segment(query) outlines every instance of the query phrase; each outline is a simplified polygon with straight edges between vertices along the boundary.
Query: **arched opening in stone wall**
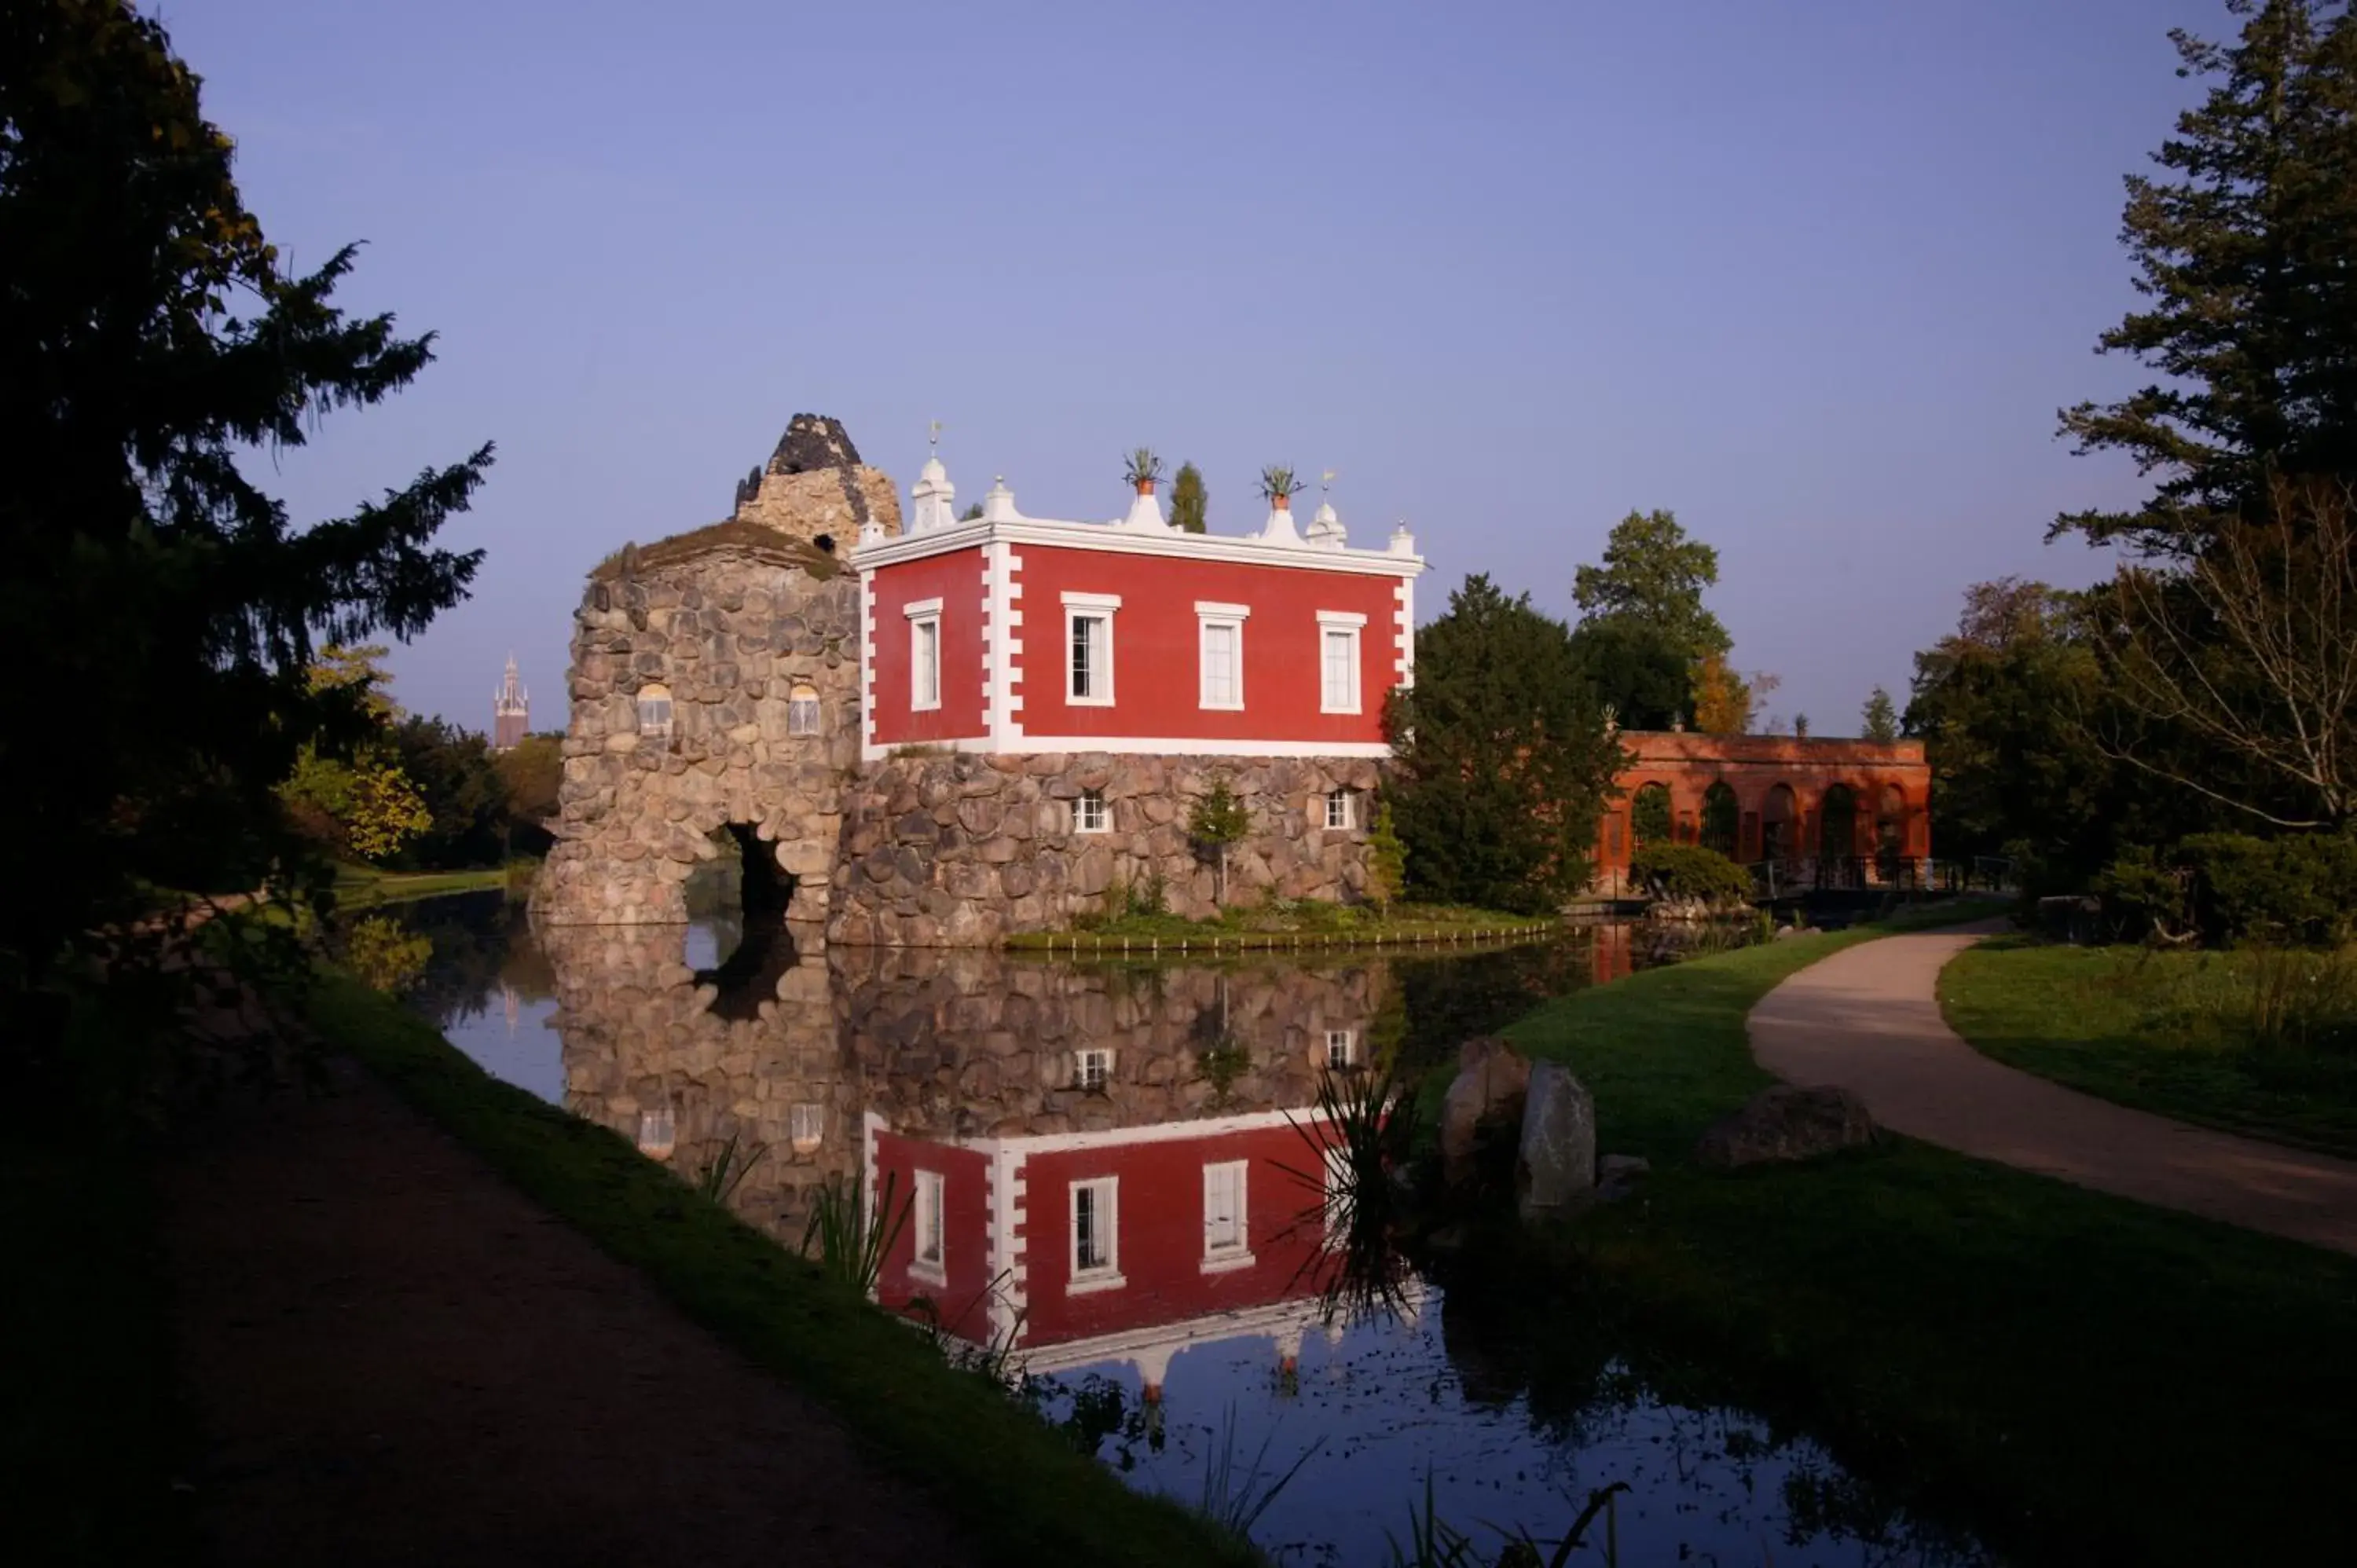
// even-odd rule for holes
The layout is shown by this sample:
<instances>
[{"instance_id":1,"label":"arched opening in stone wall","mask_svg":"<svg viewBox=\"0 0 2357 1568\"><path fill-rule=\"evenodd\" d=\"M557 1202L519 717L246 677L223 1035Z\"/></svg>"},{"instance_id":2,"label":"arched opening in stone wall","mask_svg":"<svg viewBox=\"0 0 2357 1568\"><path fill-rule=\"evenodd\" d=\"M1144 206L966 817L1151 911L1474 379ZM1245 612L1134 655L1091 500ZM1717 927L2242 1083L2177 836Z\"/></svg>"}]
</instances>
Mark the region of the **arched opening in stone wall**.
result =
<instances>
[{"instance_id":1,"label":"arched opening in stone wall","mask_svg":"<svg viewBox=\"0 0 2357 1568\"><path fill-rule=\"evenodd\" d=\"M753 824L731 822L709 835L717 853L695 865L683 889L690 927L686 960L702 983L719 984L725 1003L734 992L757 976L792 961L793 945L785 927L785 916L796 879L779 865L774 844L762 839Z\"/></svg>"},{"instance_id":2,"label":"arched opening in stone wall","mask_svg":"<svg viewBox=\"0 0 2357 1568\"><path fill-rule=\"evenodd\" d=\"M1641 787L1634 794L1631 804L1631 834L1636 845L1671 842L1673 835L1672 797L1666 784L1652 782Z\"/></svg>"},{"instance_id":3,"label":"arched opening in stone wall","mask_svg":"<svg viewBox=\"0 0 2357 1568\"><path fill-rule=\"evenodd\" d=\"M1705 792L1700 828L1700 843L1732 857L1737 854L1741 822L1738 798L1730 786L1722 780L1713 782Z\"/></svg>"},{"instance_id":4,"label":"arched opening in stone wall","mask_svg":"<svg viewBox=\"0 0 2357 1568\"><path fill-rule=\"evenodd\" d=\"M1825 788L1820 806L1819 856L1826 860L1846 861L1857 854L1857 799L1855 790L1847 784L1836 783Z\"/></svg>"}]
</instances>

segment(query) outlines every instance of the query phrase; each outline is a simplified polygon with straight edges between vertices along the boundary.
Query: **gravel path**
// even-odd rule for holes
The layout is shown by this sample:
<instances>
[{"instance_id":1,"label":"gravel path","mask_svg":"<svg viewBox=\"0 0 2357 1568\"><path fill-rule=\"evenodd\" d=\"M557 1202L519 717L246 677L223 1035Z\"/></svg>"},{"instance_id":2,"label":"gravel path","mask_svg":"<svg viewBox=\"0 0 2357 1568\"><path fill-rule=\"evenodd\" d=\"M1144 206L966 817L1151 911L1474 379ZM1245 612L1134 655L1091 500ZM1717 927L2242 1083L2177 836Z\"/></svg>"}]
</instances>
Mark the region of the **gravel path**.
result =
<instances>
[{"instance_id":1,"label":"gravel path","mask_svg":"<svg viewBox=\"0 0 2357 1568\"><path fill-rule=\"evenodd\" d=\"M1878 1123L1911 1137L2079 1185L2357 1255L2357 1163L2189 1125L2099 1100L1996 1062L1973 1050L1943 1020L1934 993L1939 970L1964 947L2007 928L1991 923L1878 940L1843 950L1787 979L1754 1007L1748 1023L1753 1053L1765 1068L1794 1084L1845 1087L1861 1096Z\"/></svg>"},{"instance_id":2,"label":"gravel path","mask_svg":"<svg viewBox=\"0 0 2357 1568\"><path fill-rule=\"evenodd\" d=\"M167 1166L163 1193L183 1378L205 1453L194 1481L201 1520L221 1563L245 1565L694 1564L697 1568L963 1563L970 1558L930 1500L869 1463L833 1417L685 1319L637 1275L506 1186L489 1167L357 1069L339 1064L332 1096L227 1108Z\"/></svg>"}]
</instances>

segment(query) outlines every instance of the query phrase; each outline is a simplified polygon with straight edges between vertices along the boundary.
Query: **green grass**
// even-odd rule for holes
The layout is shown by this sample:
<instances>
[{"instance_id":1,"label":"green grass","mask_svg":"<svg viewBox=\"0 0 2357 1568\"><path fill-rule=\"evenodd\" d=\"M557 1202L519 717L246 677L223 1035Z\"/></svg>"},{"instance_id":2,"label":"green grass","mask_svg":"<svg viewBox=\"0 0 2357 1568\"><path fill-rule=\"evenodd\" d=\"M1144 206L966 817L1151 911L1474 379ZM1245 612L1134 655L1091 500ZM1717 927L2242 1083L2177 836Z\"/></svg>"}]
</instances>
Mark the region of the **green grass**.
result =
<instances>
[{"instance_id":1,"label":"green grass","mask_svg":"<svg viewBox=\"0 0 2357 1568\"><path fill-rule=\"evenodd\" d=\"M952 1369L927 1340L672 1177L619 1137L489 1077L431 1028L350 979L328 979L313 1002L313 1020L326 1040L354 1054L428 1115L482 1155L512 1183L619 1260L641 1271L689 1316L832 1409L885 1468L924 1491L962 1525L978 1557L991 1563L1163 1565L1256 1563L1253 1554L1178 1505L1136 1494L980 1376Z\"/></svg>"},{"instance_id":2,"label":"green grass","mask_svg":"<svg viewBox=\"0 0 2357 1568\"><path fill-rule=\"evenodd\" d=\"M1528 916L1457 906L1397 904L1384 916L1367 907L1306 899L1230 906L1214 918L1197 919L1173 914L1135 909L1090 919L1070 931L1013 934L1004 943L1011 950L1114 951L1141 943L1190 952L1431 943L1548 933L1563 923L1555 916Z\"/></svg>"},{"instance_id":3,"label":"green grass","mask_svg":"<svg viewBox=\"0 0 2357 1568\"><path fill-rule=\"evenodd\" d=\"M2319 1046L2253 1047L2245 1022L2255 969L2267 963L2301 962L2301 954L2159 952L2136 948L2077 948L2010 938L1984 944L1955 960L1941 976L1940 1001L1952 1027L1991 1058L2103 1098L2191 1122L2357 1157L2357 1053Z\"/></svg>"},{"instance_id":4,"label":"green grass","mask_svg":"<svg viewBox=\"0 0 2357 1568\"><path fill-rule=\"evenodd\" d=\"M1531 1054L1567 1060L1596 1096L1601 1151L1646 1155L1657 1167L1643 1199L1597 1211L1540 1246L1520 1282L1541 1312L1604 1302L1652 1345L1651 1365L1685 1367L1710 1397L1743 1402L1826 1434L1840 1460L1934 1517L1964 1518L2006 1554L2029 1562L2191 1563L2339 1561L2349 1550L2337 1503L2352 1452L2346 1413L2357 1401L2357 1262L2082 1190L1906 1141L1811 1165L1706 1174L1687 1157L1700 1131L1770 1080L1749 1058L1744 1015L1774 983L1816 959L1879 933L1859 930L1798 939L1688 962L1553 1001L1508 1031Z\"/></svg>"}]
</instances>

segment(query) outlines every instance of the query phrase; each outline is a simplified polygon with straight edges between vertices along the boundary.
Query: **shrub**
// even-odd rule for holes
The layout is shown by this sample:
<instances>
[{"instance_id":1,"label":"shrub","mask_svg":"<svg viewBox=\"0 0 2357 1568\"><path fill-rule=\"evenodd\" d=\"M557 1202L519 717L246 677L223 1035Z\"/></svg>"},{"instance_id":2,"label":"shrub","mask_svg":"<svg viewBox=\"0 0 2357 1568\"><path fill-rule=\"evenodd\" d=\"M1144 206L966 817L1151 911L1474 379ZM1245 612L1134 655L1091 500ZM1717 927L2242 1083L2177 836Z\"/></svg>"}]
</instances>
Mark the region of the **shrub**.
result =
<instances>
[{"instance_id":1,"label":"shrub","mask_svg":"<svg viewBox=\"0 0 2357 1568\"><path fill-rule=\"evenodd\" d=\"M1700 844L1644 843L1631 855L1629 876L1661 897L1714 901L1748 899L1753 888L1750 874L1721 852Z\"/></svg>"}]
</instances>

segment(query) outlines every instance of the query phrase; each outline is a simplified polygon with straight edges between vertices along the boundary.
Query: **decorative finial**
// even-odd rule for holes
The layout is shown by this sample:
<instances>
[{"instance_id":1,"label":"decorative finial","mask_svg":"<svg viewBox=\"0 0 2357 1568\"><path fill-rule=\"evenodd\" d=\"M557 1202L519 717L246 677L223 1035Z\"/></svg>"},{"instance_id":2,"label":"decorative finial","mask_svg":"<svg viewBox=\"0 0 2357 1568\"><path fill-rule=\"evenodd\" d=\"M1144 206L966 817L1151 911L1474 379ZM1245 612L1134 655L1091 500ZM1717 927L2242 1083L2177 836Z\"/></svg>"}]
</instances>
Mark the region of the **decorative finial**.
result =
<instances>
[{"instance_id":1,"label":"decorative finial","mask_svg":"<svg viewBox=\"0 0 2357 1568\"><path fill-rule=\"evenodd\" d=\"M937 455L940 436L942 426L941 422L937 419L930 422L929 445L933 454Z\"/></svg>"},{"instance_id":2,"label":"decorative finial","mask_svg":"<svg viewBox=\"0 0 2357 1568\"><path fill-rule=\"evenodd\" d=\"M1337 477L1337 471L1329 469L1322 472L1320 484L1321 493L1321 498L1325 495Z\"/></svg>"}]
</instances>

